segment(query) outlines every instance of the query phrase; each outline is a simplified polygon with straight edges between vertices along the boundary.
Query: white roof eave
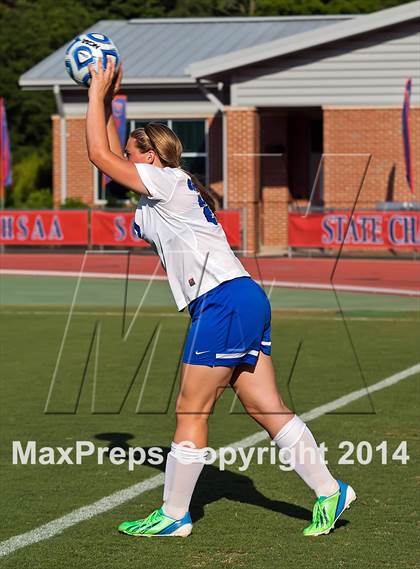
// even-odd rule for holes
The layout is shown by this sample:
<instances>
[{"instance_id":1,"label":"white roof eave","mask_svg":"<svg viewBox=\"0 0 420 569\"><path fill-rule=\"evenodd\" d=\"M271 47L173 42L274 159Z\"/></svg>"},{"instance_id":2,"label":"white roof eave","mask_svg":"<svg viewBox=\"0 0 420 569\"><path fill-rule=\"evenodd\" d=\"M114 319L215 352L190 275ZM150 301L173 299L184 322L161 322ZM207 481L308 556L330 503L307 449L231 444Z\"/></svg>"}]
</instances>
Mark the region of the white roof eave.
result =
<instances>
[{"instance_id":1,"label":"white roof eave","mask_svg":"<svg viewBox=\"0 0 420 569\"><path fill-rule=\"evenodd\" d=\"M196 62L187 67L186 72L196 79L207 77L259 62L324 44L332 42L412 20L420 17L420 0L416 1L363 16L358 16L351 20L337 23L324 28L301 33L291 38L287 37L237 51L229 55L219 56Z\"/></svg>"}]
</instances>

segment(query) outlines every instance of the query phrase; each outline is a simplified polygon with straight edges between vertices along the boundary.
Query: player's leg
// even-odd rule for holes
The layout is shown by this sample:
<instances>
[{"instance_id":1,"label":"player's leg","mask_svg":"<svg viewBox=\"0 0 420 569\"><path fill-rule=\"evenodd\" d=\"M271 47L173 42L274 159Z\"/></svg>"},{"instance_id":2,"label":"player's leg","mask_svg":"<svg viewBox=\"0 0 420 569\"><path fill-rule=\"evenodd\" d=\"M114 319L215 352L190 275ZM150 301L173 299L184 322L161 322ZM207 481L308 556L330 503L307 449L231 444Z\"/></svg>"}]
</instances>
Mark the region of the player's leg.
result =
<instances>
[{"instance_id":1,"label":"player's leg","mask_svg":"<svg viewBox=\"0 0 420 569\"><path fill-rule=\"evenodd\" d=\"M179 394L177 399L176 408L177 425L170 453L168 454L165 472L164 500L163 509L170 516L179 519L188 511L193 491L204 466L208 435L208 420L216 401L230 381L234 368L221 366L214 367L184 364Z\"/></svg>"},{"instance_id":2,"label":"player's leg","mask_svg":"<svg viewBox=\"0 0 420 569\"><path fill-rule=\"evenodd\" d=\"M318 498L314 510L314 521L305 531L305 535L318 535L322 533L328 533L333 527L336 520L345 508L356 498L352 488L333 477L324 463L322 455L310 430L301 419L290 411L284 403L278 390L271 356L260 353L257 363L254 367L248 366L237 366L231 381L234 389L247 412L268 432L279 448L284 450L291 458L295 471L316 494Z\"/></svg>"},{"instance_id":3,"label":"player's leg","mask_svg":"<svg viewBox=\"0 0 420 569\"><path fill-rule=\"evenodd\" d=\"M249 365L245 364L237 366L232 376L231 384L236 394L240 400L248 414L262 426L269 434L273 439L279 431L293 418L294 414L285 404L279 391L276 382L275 373L271 357L260 352L256 365Z\"/></svg>"},{"instance_id":4,"label":"player's leg","mask_svg":"<svg viewBox=\"0 0 420 569\"><path fill-rule=\"evenodd\" d=\"M208 427L208 418L213 409L216 401L230 381L234 367L197 365L183 364L180 387L176 403L176 415L177 421L174 442L179 443L186 441L192 442L196 448L202 448L207 445Z\"/></svg>"},{"instance_id":5,"label":"player's leg","mask_svg":"<svg viewBox=\"0 0 420 569\"><path fill-rule=\"evenodd\" d=\"M303 479L318 495L329 495L337 491L339 485L322 462L320 453L313 437L308 428L297 415L290 411L283 401L277 387L274 368L272 362L271 356L260 353L257 363L254 367L249 366L243 367L239 366L232 379L233 387L247 412L266 430L281 449L294 449L296 454L296 471ZM310 447L311 451L297 453L300 446L304 451Z\"/></svg>"},{"instance_id":6,"label":"player's leg","mask_svg":"<svg viewBox=\"0 0 420 569\"><path fill-rule=\"evenodd\" d=\"M154 511L147 518L124 523L119 526L119 531L136 536L160 536L164 535L185 536L191 534L192 524L188 510L193 492L206 460L206 452L208 428L208 419L216 401L230 381L234 368L221 366L214 367L183 364L180 389L176 406L177 427L165 467L165 480L162 507Z\"/></svg>"}]
</instances>

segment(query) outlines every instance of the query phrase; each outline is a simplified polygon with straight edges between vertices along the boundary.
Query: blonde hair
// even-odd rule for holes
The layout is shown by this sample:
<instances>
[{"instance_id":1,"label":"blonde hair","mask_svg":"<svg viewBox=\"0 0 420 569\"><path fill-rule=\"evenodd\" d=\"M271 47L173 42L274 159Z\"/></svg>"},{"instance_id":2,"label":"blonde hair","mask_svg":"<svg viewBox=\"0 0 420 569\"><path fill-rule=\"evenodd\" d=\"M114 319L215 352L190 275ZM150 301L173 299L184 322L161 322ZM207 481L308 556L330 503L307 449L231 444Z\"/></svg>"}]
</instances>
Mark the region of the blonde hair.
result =
<instances>
[{"instance_id":1,"label":"blonde hair","mask_svg":"<svg viewBox=\"0 0 420 569\"><path fill-rule=\"evenodd\" d=\"M164 124L156 122L151 122L140 128L136 129L130 133L130 137L134 139L137 147L141 153L145 153L151 149L156 153L164 167L178 168L182 168L182 155L183 149L181 141L178 137L169 127ZM215 210L215 201L209 190L206 189L195 176L184 170L186 174L190 177L197 188L200 194L214 213Z\"/></svg>"}]
</instances>

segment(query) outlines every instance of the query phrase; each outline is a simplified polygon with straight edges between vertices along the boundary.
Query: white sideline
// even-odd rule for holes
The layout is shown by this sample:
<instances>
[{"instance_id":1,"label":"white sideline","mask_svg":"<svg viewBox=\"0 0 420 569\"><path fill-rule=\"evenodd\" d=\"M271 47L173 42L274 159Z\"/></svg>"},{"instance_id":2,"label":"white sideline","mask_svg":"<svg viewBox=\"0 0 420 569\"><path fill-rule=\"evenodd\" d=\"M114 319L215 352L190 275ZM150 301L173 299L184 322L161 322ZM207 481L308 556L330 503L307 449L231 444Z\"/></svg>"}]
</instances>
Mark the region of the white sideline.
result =
<instances>
[{"instance_id":1,"label":"white sideline","mask_svg":"<svg viewBox=\"0 0 420 569\"><path fill-rule=\"evenodd\" d=\"M164 481L164 474L160 473L132 486L116 492L97 501L90 505L79 508L63 516L29 531L6 540L0 543L0 556L6 556L26 546L48 539L81 522L92 518L99 514L106 512L130 500L147 491L163 485ZM413 366L365 388L359 389L339 398L300 415L301 419L307 422L313 420L347 405L369 394L393 385L420 372L420 363ZM262 441L268 437L267 431L260 431L239 441L226 445L235 448L241 447L246 448Z\"/></svg>"},{"instance_id":2,"label":"white sideline","mask_svg":"<svg viewBox=\"0 0 420 569\"><path fill-rule=\"evenodd\" d=\"M275 280L257 280L261 285L274 287L306 289L351 292L362 292L376 294L388 294L408 296L420 297L420 290L382 287L373 287L341 284L335 284L334 287L330 283L326 284L318 283L306 283L291 281L279 281ZM0 275L17 276L52 276L61 277L94 278L125 280L127 277L126 273L90 272L72 271L40 270L8 269L0 269ZM166 281L167 277L162 275L142 274L129 274L129 280L141 281L150 280Z\"/></svg>"}]
</instances>

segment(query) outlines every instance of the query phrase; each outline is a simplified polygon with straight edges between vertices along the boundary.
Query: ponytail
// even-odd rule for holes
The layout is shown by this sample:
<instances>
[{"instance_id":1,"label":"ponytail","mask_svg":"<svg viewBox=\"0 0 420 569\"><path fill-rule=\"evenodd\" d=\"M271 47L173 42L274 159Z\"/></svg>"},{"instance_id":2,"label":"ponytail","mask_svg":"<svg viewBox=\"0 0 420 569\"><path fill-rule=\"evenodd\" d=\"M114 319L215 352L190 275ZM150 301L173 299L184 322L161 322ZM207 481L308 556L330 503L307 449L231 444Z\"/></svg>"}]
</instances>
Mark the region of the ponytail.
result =
<instances>
[{"instance_id":1,"label":"ponytail","mask_svg":"<svg viewBox=\"0 0 420 569\"><path fill-rule=\"evenodd\" d=\"M163 166L182 169L181 162L182 150L182 144L178 137L168 126L161 123L151 122L140 128L136 129L130 133L130 137L135 138L137 148L143 153L149 150L154 150L158 156ZM183 169L184 172L189 176L199 192L201 196L214 214L216 207L216 202L210 190L206 188L194 175Z\"/></svg>"},{"instance_id":2,"label":"ponytail","mask_svg":"<svg viewBox=\"0 0 420 569\"><path fill-rule=\"evenodd\" d=\"M196 176L184 169L182 169L184 173L188 175L202 198L207 204L214 214L216 210L216 202L210 190L203 185Z\"/></svg>"}]
</instances>

